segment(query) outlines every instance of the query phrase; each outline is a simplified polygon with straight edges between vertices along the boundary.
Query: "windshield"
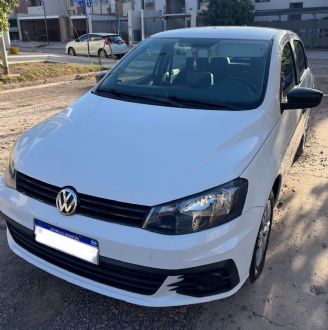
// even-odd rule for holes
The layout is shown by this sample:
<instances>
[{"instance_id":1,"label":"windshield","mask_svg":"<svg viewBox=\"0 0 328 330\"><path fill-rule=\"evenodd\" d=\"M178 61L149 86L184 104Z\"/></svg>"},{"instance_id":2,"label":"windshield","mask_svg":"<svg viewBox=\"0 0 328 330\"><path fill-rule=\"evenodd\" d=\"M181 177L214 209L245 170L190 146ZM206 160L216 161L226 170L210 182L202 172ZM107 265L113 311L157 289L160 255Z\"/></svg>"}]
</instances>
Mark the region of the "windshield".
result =
<instances>
[{"instance_id":1,"label":"windshield","mask_svg":"<svg viewBox=\"0 0 328 330\"><path fill-rule=\"evenodd\" d=\"M261 104L265 93L271 49L271 42L258 40L214 39L180 38L149 38L137 47L116 66L97 88L96 93L102 96L134 102L156 104L178 107L204 109L244 110L253 109Z\"/></svg>"}]
</instances>

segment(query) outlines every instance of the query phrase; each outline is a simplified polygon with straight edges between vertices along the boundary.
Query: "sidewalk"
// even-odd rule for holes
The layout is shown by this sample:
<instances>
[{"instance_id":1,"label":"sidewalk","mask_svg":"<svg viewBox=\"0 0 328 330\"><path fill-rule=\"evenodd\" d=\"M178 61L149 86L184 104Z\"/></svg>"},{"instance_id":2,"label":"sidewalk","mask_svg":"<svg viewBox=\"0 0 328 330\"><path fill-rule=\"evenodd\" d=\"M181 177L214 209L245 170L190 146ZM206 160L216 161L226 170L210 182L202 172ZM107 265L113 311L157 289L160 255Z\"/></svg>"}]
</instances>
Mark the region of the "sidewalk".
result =
<instances>
[{"instance_id":1,"label":"sidewalk","mask_svg":"<svg viewBox=\"0 0 328 330\"><path fill-rule=\"evenodd\" d=\"M45 43L36 41L27 42L21 41L13 41L11 42L12 46L16 46L20 48L20 51L25 52L37 52L44 53L44 52L48 53L65 54L65 50L66 42L50 42L49 45L45 45Z\"/></svg>"},{"instance_id":2,"label":"sidewalk","mask_svg":"<svg viewBox=\"0 0 328 330\"><path fill-rule=\"evenodd\" d=\"M315 60L318 59L323 60L327 60L328 58L328 50L324 49L326 50L309 50L306 52L309 59L311 60L311 59Z\"/></svg>"},{"instance_id":3,"label":"sidewalk","mask_svg":"<svg viewBox=\"0 0 328 330\"><path fill-rule=\"evenodd\" d=\"M43 42L33 41L29 42L21 41L12 41L11 43L12 47L15 46L19 47L21 52L45 53L60 54L65 54L65 47L67 43L68 42L50 42L49 45L45 45ZM136 45L128 45L129 49L134 47Z\"/></svg>"},{"instance_id":4,"label":"sidewalk","mask_svg":"<svg viewBox=\"0 0 328 330\"><path fill-rule=\"evenodd\" d=\"M38 54L31 52L18 55L8 55L9 64L23 63L34 62L48 62L65 63L69 63L89 65L99 65L105 69L111 69L119 62L109 58L105 59L94 57L71 56L59 54L55 54L47 53Z\"/></svg>"}]
</instances>

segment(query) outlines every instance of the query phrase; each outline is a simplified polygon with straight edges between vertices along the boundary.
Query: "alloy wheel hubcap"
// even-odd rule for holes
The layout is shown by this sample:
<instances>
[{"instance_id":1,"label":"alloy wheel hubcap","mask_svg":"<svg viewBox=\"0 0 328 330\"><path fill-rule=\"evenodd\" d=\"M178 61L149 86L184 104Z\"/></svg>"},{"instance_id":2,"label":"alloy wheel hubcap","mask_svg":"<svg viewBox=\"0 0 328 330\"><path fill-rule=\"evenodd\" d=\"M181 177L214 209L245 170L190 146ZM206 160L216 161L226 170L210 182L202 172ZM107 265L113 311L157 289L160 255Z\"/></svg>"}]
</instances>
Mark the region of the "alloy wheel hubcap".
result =
<instances>
[{"instance_id":1,"label":"alloy wheel hubcap","mask_svg":"<svg viewBox=\"0 0 328 330\"><path fill-rule=\"evenodd\" d=\"M258 268L261 264L263 260L264 257L267 244L270 230L271 218L271 203L272 202L268 201L265 208L261 222L261 223L260 229L257 241L256 262L256 267Z\"/></svg>"}]
</instances>

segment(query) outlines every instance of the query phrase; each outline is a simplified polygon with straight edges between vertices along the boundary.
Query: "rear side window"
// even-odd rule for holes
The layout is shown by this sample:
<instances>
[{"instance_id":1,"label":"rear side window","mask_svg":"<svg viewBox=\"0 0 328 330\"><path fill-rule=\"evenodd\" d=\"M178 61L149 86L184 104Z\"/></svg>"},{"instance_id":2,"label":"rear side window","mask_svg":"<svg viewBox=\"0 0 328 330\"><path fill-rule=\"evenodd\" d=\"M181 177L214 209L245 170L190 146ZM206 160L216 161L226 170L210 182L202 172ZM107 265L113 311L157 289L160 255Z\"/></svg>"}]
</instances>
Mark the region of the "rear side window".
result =
<instances>
[{"instance_id":1,"label":"rear side window","mask_svg":"<svg viewBox=\"0 0 328 330\"><path fill-rule=\"evenodd\" d=\"M281 61L281 88L283 97L285 97L290 90L295 86L295 80L296 76L294 62L293 54L292 49L289 43L287 43L284 48Z\"/></svg>"},{"instance_id":2,"label":"rear side window","mask_svg":"<svg viewBox=\"0 0 328 330\"><path fill-rule=\"evenodd\" d=\"M300 41L294 40L294 45L296 56L296 63L299 71L300 77L301 77L305 70L307 66L306 63L307 63L303 45L302 44Z\"/></svg>"},{"instance_id":3,"label":"rear side window","mask_svg":"<svg viewBox=\"0 0 328 330\"><path fill-rule=\"evenodd\" d=\"M103 39L107 39L112 43L121 44L119 43L124 43L123 39L118 35L107 35L109 36L104 36Z\"/></svg>"}]
</instances>

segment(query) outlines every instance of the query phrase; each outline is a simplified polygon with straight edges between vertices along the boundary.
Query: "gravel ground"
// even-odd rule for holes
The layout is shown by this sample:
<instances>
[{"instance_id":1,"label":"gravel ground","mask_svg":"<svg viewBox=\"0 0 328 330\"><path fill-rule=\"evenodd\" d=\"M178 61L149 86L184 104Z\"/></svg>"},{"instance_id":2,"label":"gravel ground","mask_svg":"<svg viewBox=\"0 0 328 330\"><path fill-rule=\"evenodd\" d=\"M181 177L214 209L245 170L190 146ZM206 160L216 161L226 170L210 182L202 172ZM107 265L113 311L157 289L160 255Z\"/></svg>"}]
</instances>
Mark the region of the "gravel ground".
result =
<instances>
[{"instance_id":1,"label":"gravel ground","mask_svg":"<svg viewBox=\"0 0 328 330\"><path fill-rule=\"evenodd\" d=\"M273 230L264 273L254 285L247 283L234 297L206 304L175 308L145 308L108 298L75 286L46 273L27 263L12 253L7 246L4 221L0 218L0 329L61 329L65 328L84 329L99 329L103 328L124 329L273 329L281 328L292 329L327 329L328 317L328 148L328 103L326 98L321 107L313 111L309 138L305 154L293 167L285 186L275 213ZM9 151L17 136L33 125L61 110L91 87L94 81L91 79L10 91L0 92L0 174L4 168ZM320 60L313 60L314 67L318 74L319 88L327 89L326 75L328 70L327 62Z\"/></svg>"}]
</instances>

